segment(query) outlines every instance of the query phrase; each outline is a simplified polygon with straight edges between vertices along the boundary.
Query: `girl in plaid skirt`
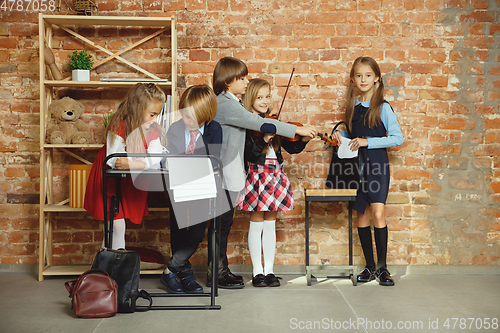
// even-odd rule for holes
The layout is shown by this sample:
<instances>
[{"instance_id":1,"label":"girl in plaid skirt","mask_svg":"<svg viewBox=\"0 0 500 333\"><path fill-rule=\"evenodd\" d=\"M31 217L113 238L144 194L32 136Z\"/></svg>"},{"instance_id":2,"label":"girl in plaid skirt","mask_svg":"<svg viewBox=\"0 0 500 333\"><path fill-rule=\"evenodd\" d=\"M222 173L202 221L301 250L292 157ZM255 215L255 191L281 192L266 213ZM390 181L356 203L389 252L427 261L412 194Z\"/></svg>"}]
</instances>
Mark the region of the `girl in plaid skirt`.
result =
<instances>
[{"instance_id":1,"label":"girl in plaid skirt","mask_svg":"<svg viewBox=\"0 0 500 333\"><path fill-rule=\"evenodd\" d=\"M278 211L293 210L293 195L290 182L283 169L283 158L281 152L281 146L290 154L300 153L311 138L305 137L298 141L281 141L280 138L268 133L256 137L251 131L247 131L245 146L245 161L247 165L246 183L238 203L239 209L250 212L250 223L248 239L249 250L253 265L253 273L252 284L256 287L275 287L280 286L279 278L275 276L273 271L276 243L275 223ZM270 94L270 85L267 81L260 79L253 79L249 83L242 100L245 108L254 113L264 116L270 112L271 101ZM262 265L261 255L263 251L264 267Z\"/></svg>"}]
</instances>

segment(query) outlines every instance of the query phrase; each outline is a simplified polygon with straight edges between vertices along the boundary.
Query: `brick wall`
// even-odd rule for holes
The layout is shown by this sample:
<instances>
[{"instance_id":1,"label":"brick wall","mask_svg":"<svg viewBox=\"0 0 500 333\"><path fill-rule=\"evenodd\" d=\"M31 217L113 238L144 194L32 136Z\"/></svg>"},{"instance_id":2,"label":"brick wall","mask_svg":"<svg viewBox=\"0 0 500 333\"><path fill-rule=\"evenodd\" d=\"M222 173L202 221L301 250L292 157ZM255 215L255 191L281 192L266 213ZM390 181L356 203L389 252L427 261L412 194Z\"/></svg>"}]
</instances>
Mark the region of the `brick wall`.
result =
<instances>
[{"instance_id":1,"label":"brick wall","mask_svg":"<svg viewBox=\"0 0 500 333\"><path fill-rule=\"evenodd\" d=\"M387 209L390 241L388 264L495 265L500 264L500 110L498 102L500 98L500 2L493 0L310 0L273 0L269 1L213 0L138 1L98 0L100 15L178 15L178 81L181 89L194 84L210 83L216 61L227 54L246 61L251 77L265 78L271 82L275 106L279 106L292 68L296 69L282 115L284 120L296 120L316 126L322 132L329 132L334 124L342 119L348 72L354 59L361 55L373 56L381 65L387 90L385 95L396 111L406 141L402 146L389 149L392 177ZM38 259L39 122L38 49L38 12L7 10L0 13L0 263L36 263ZM296 209L278 216L276 264L304 265L304 211L303 188L323 187L331 152L318 140L313 140L302 154L286 157L285 168L294 185ZM55 263L89 263L102 241L101 225L88 214L56 214L54 230ZM313 203L311 207L312 220L311 263L342 263L347 255L346 204ZM141 226L128 225L127 244L151 247L169 253L168 216L164 213L152 213ZM65 91L61 93L83 100L86 107L85 118L92 127L94 140L101 136L100 115L116 105L124 92L103 91L97 95ZM236 215L228 251L231 264L250 264L247 243L248 216L241 212ZM156 73L168 70L159 51L161 38L148 44L141 56L130 55ZM57 154L54 174L55 188L63 192L69 187L67 165L72 159ZM58 35L53 46L62 65L67 62L66 54L81 46ZM111 48L121 48L125 38L118 31L87 31L96 38L112 36ZM110 71L131 71L126 68L109 66L100 68L93 75L103 75ZM205 261L206 246L205 242L192 262L199 265ZM355 263L363 264L360 248L355 246Z\"/></svg>"}]
</instances>

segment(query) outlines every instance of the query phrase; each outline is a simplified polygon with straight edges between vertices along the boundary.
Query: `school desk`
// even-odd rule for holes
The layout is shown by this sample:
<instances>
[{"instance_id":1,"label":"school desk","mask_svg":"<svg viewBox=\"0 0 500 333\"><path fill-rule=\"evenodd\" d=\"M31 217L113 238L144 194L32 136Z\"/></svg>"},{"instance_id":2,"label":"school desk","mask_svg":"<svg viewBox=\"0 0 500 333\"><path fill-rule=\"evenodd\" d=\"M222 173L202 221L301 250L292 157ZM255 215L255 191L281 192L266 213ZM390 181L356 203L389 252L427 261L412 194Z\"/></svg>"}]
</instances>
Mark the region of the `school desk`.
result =
<instances>
[{"instance_id":1,"label":"school desk","mask_svg":"<svg viewBox=\"0 0 500 333\"><path fill-rule=\"evenodd\" d=\"M209 155L178 155L156 154L139 154L115 153L107 156L104 161L102 166L103 174L103 194L105 247L108 248L112 246L112 238L114 213L120 203L120 183L122 178L135 176L138 177L148 177L155 181L162 181L163 191L167 190L169 182L168 170L164 169L152 170L119 170L107 168L107 161L112 158L119 157L148 157L189 158L194 160L202 158L209 158L215 166L214 172L217 188L221 189L222 173L222 163L220 159L215 156ZM149 293L153 297L210 297L210 305L186 305L166 306L154 305L150 307L144 306L136 306L137 311L152 310L185 310L189 309L204 310L220 310L221 306L215 304L215 298L218 292L217 278L213 282L209 293L187 294ZM220 214L218 215L216 210L217 204L216 199L210 200L212 214L211 218L214 223L210 237L212 238L212 276L217 276L218 266L218 261L216 256L219 252L218 246L218 242L220 231ZM116 196L111 198L110 216L108 220L107 197L107 178L110 177L116 180Z\"/></svg>"}]
</instances>

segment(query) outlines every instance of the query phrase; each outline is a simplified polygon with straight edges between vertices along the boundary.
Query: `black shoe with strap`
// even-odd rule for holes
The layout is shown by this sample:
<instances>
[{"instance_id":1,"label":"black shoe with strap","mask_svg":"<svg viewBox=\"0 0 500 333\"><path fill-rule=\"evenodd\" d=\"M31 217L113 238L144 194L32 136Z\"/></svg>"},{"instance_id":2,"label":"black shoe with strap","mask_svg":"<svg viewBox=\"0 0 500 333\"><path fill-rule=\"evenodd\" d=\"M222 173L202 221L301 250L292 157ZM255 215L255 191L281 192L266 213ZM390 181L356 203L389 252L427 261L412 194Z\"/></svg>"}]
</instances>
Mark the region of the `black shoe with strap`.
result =
<instances>
[{"instance_id":1,"label":"black shoe with strap","mask_svg":"<svg viewBox=\"0 0 500 333\"><path fill-rule=\"evenodd\" d=\"M371 266L365 266L365 267L357 276L357 282L367 282L371 281L375 279L375 267Z\"/></svg>"},{"instance_id":2,"label":"black shoe with strap","mask_svg":"<svg viewBox=\"0 0 500 333\"><path fill-rule=\"evenodd\" d=\"M225 289L241 289L245 287L244 282L233 278L228 274L226 273L225 275L221 276L218 277L218 288ZM210 276L207 275L207 284L206 282L207 287L211 287L212 286L212 282Z\"/></svg>"},{"instance_id":3,"label":"black shoe with strap","mask_svg":"<svg viewBox=\"0 0 500 333\"><path fill-rule=\"evenodd\" d=\"M266 285L269 287L278 287L280 286L280 282L279 280L283 278L279 277L278 277L273 274L274 273L270 273L265 276Z\"/></svg>"},{"instance_id":4,"label":"black shoe with strap","mask_svg":"<svg viewBox=\"0 0 500 333\"><path fill-rule=\"evenodd\" d=\"M255 287L266 287L267 285L266 281L266 277L262 274L257 274L257 275L252 277L252 285Z\"/></svg>"},{"instance_id":5,"label":"black shoe with strap","mask_svg":"<svg viewBox=\"0 0 500 333\"><path fill-rule=\"evenodd\" d=\"M391 276L390 277L390 273L385 266L381 266L376 272L375 274L380 285L387 286L394 286L394 282Z\"/></svg>"},{"instance_id":6,"label":"black shoe with strap","mask_svg":"<svg viewBox=\"0 0 500 333\"><path fill-rule=\"evenodd\" d=\"M197 283L196 279L193 275L189 275L185 277L180 279L180 282L185 292L185 293L192 294L196 294L203 293L204 291L202 287Z\"/></svg>"},{"instance_id":7,"label":"black shoe with strap","mask_svg":"<svg viewBox=\"0 0 500 333\"><path fill-rule=\"evenodd\" d=\"M171 272L166 274L167 273L163 272L160 281L167 289L168 293L177 294L183 294L184 292L183 285L182 287L181 281L177 275L177 274Z\"/></svg>"}]
</instances>

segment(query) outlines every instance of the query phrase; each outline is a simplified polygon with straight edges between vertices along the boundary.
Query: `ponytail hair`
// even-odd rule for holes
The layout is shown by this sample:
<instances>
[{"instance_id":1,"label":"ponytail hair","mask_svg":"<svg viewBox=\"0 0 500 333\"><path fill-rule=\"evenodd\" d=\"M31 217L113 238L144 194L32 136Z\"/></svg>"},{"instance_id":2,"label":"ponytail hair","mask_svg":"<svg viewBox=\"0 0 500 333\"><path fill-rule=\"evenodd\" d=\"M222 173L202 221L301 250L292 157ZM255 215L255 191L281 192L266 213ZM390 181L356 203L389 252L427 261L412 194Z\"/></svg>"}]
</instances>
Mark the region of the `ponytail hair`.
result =
<instances>
[{"instance_id":1,"label":"ponytail hair","mask_svg":"<svg viewBox=\"0 0 500 333\"><path fill-rule=\"evenodd\" d=\"M367 124L369 128L373 128L381 122L380 112L380 108L384 101L384 85L382 80L380 67L374 59L370 57L358 57L353 63L350 74L350 80L347 94L346 111L346 122L351 130L352 120L354 113L356 97L355 87L353 83L356 67L361 64L369 66L372 70L374 74L379 80L375 86L375 90L370 103L370 106L365 116L364 120Z\"/></svg>"}]
</instances>

